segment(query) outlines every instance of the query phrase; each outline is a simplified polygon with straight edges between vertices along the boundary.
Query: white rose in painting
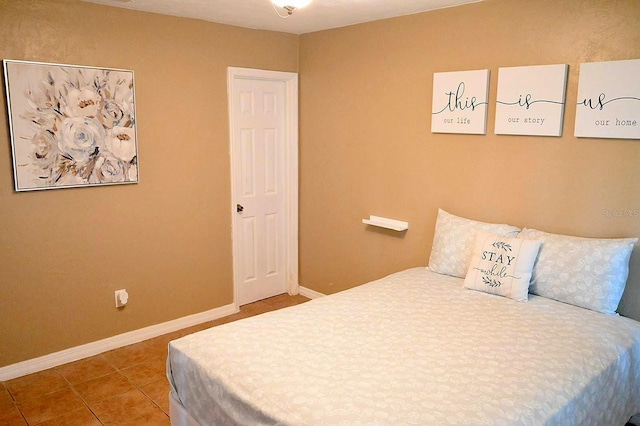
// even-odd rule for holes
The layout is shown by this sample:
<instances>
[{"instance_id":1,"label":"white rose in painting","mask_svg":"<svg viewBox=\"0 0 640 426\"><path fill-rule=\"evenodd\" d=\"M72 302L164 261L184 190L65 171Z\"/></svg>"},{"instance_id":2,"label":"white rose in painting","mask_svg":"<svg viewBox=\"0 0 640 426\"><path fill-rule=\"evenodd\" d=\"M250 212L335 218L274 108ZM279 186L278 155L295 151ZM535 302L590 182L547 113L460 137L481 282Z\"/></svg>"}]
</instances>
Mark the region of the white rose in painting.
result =
<instances>
[{"instance_id":1,"label":"white rose in painting","mask_svg":"<svg viewBox=\"0 0 640 426\"><path fill-rule=\"evenodd\" d=\"M61 134L62 138L58 143L58 147L63 155L78 162L87 160L92 156L97 155L103 143L105 137L105 133L101 124L95 119L84 117L65 118L62 123Z\"/></svg>"},{"instance_id":2,"label":"white rose in painting","mask_svg":"<svg viewBox=\"0 0 640 426\"><path fill-rule=\"evenodd\" d=\"M124 113L124 117L120 125L127 127L131 127L135 125L134 118L135 114L133 85L130 80L126 90L121 90L118 94L116 99L121 107Z\"/></svg>"},{"instance_id":3,"label":"white rose in painting","mask_svg":"<svg viewBox=\"0 0 640 426\"><path fill-rule=\"evenodd\" d=\"M49 75L47 80L43 80L33 88L30 88L26 94L26 101L29 108L31 108L34 112L48 114L53 113L54 108L57 107L57 101L55 95L55 90L53 82L50 75Z\"/></svg>"},{"instance_id":4,"label":"white rose in painting","mask_svg":"<svg viewBox=\"0 0 640 426\"><path fill-rule=\"evenodd\" d=\"M116 157L127 163L129 163L136 155L136 148L135 129L126 127L115 127L110 130L106 142L106 148Z\"/></svg>"},{"instance_id":5,"label":"white rose in painting","mask_svg":"<svg viewBox=\"0 0 640 426\"><path fill-rule=\"evenodd\" d=\"M64 109L65 114L69 117L96 117L101 107L102 98L101 95L91 88L85 88L81 90L73 88L69 91L64 99L66 102Z\"/></svg>"},{"instance_id":6,"label":"white rose in painting","mask_svg":"<svg viewBox=\"0 0 640 426\"><path fill-rule=\"evenodd\" d=\"M111 128L115 126L124 125L132 121L128 114L125 114L121 105L117 102L111 99L106 99L100 112L98 118L105 128Z\"/></svg>"},{"instance_id":7,"label":"white rose in painting","mask_svg":"<svg viewBox=\"0 0 640 426\"><path fill-rule=\"evenodd\" d=\"M127 181L127 168L125 164L113 155L108 153L99 156L96 161L91 180L97 183L110 183L123 182Z\"/></svg>"},{"instance_id":8,"label":"white rose in painting","mask_svg":"<svg viewBox=\"0 0 640 426\"><path fill-rule=\"evenodd\" d=\"M35 135L32 140L32 152L31 156L36 163L36 164L49 163L56 159L54 158L58 152L57 143L56 145L54 134L49 131L42 131Z\"/></svg>"},{"instance_id":9,"label":"white rose in painting","mask_svg":"<svg viewBox=\"0 0 640 426\"><path fill-rule=\"evenodd\" d=\"M28 156L31 162L23 165L24 169L32 176L31 181L35 186L40 187L49 185L53 183L57 177L56 173L58 169L56 165L59 158L57 144L54 133L47 131L42 131L35 134L31 140Z\"/></svg>"},{"instance_id":10,"label":"white rose in painting","mask_svg":"<svg viewBox=\"0 0 640 426\"><path fill-rule=\"evenodd\" d=\"M56 116L56 109L59 103L55 97L55 92L53 86L47 82L44 81L34 87L30 87L26 94L26 103L24 112L21 117L32 123L46 129L54 129Z\"/></svg>"}]
</instances>

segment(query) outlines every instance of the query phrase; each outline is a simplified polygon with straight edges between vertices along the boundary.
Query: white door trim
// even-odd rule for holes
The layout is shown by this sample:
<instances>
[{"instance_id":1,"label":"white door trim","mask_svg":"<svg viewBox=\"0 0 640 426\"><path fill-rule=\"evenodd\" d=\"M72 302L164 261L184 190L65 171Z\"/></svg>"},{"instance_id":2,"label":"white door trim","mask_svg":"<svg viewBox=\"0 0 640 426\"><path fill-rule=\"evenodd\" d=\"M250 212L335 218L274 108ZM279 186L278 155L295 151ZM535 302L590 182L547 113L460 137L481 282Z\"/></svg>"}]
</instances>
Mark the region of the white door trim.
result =
<instances>
[{"instance_id":1,"label":"white door trim","mask_svg":"<svg viewBox=\"0 0 640 426\"><path fill-rule=\"evenodd\" d=\"M234 198L235 179L234 150L234 134L233 130L235 120L233 104L234 82L243 79L276 81L285 83L285 193L286 204L285 208L286 220L286 260L287 292L292 295L299 294L298 269L298 74L296 73L232 67L228 67L228 88L231 182L231 189L232 199L230 204L232 219L233 271L234 304L238 304L238 293L241 280L239 246L234 237L236 228L240 225L239 218L236 212L236 202Z\"/></svg>"}]
</instances>

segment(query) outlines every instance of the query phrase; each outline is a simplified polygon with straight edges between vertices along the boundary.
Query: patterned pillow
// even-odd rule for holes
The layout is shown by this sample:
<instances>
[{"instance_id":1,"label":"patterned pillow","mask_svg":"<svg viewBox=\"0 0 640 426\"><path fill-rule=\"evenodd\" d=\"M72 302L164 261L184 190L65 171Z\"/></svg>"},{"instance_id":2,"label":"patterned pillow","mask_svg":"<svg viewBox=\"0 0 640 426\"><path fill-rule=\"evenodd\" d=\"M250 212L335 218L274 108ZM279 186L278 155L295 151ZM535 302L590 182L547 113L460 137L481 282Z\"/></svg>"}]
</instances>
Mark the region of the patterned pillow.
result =
<instances>
[{"instance_id":1,"label":"patterned pillow","mask_svg":"<svg viewBox=\"0 0 640 426\"><path fill-rule=\"evenodd\" d=\"M487 231L498 235L515 236L519 232L519 228L504 224L495 224L482 222L459 217L439 209L436 224L434 238L429 263L429 269L438 273L464 278L467 272L477 231Z\"/></svg>"},{"instance_id":2,"label":"patterned pillow","mask_svg":"<svg viewBox=\"0 0 640 426\"><path fill-rule=\"evenodd\" d=\"M471 263L464 282L464 287L470 289L507 297L520 302L527 301L529 285L535 261L541 246L541 241L506 237L479 231L478 230L475 242Z\"/></svg>"},{"instance_id":3,"label":"patterned pillow","mask_svg":"<svg viewBox=\"0 0 640 426\"><path fill-rule=\"evenodd\" d=\"M638 240L637 238L616 239L604 239L586 238L552 234L533 229L526 228L520 233L521 238L542 240L542 246L533 273L530 289L531 293L607 314L614 314L624 291L629 271L629 261L633 247Z\"/></svg>"}]
</instances>

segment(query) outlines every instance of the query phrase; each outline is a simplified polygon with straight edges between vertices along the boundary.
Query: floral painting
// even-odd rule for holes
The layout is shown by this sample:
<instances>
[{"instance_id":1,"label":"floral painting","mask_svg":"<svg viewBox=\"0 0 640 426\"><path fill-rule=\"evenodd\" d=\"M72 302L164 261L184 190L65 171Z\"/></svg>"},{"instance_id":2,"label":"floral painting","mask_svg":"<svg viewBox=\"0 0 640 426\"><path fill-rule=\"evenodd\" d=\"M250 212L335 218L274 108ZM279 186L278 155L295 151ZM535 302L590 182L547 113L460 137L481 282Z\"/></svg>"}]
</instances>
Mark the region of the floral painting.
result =
<instances>
[{"instance_id":1,"label":"floral painting","mask_svg":"<svg viewBox=\"0 0 640 426\"><path fill-rule=\"evenodd\" d=\"M54 64L4 60L4 70L12 145L15 186L17 191L128 183L138 183L138 163L133 71Z\"/></svg>"}]
</instances>

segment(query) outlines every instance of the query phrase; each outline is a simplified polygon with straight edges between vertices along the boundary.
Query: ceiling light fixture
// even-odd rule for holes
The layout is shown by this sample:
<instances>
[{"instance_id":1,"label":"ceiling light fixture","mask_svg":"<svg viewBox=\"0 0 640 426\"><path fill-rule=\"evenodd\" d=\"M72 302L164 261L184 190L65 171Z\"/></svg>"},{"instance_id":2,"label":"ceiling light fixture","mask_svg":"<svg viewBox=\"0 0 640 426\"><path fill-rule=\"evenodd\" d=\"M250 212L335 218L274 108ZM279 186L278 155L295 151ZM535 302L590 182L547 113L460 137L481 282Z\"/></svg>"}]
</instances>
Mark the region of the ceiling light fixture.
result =
<instances>
[{"instance_id":1,"label":"ceiling light fixture","mask_svg":"<svg viewBox=\"0 0 640 426\"><path fill-rule=\"evenodd\" d=\"M302 8L308 5L312 0L271 0L274 9L278 15L282 18L287 18L292 14L294 10ZM286 15L282 15L277 8L284 9L287 13Z\"/></svg>"}]
</instances>

